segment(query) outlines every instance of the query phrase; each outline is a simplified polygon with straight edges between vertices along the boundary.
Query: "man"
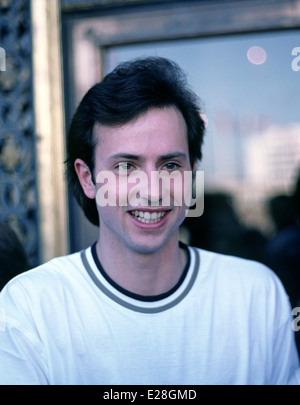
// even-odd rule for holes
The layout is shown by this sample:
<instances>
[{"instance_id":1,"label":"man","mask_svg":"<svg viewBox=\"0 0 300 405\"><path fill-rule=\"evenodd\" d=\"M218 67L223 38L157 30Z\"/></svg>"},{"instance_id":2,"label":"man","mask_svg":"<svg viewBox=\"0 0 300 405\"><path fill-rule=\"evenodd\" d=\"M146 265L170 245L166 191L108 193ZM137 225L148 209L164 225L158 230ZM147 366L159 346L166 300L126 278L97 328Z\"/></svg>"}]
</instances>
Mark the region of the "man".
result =
<instances>
[{"instance_id":1,"label":"man","mask_svg":"<svg viewBox=\"0 0 300 405\"><path fill-rule=\"evenodd\" d=\"M204 129L197 98L187 87L184 76L175 64L163 58L148 58L122 64L89 91L80 104L72 120L67 143L67 167L69 183L79 203L90 220L99 226L99 238L92 247L71 255L55 259L14 279L3 290L0 303L4 319L0 336L0 382L8 384L287 384L299 365L292 328L291 310L287 296L280 282L272 272L260 264L193 248L178 242L178 229L185 217L188 204L187 199L178 200L188 189L185 173L196 173L196 162L200 159ZM169 185L162 186L160 176L162 172L172 177ZM166 205L166 193L170 198Z\"/></svg>"}]
</instances>

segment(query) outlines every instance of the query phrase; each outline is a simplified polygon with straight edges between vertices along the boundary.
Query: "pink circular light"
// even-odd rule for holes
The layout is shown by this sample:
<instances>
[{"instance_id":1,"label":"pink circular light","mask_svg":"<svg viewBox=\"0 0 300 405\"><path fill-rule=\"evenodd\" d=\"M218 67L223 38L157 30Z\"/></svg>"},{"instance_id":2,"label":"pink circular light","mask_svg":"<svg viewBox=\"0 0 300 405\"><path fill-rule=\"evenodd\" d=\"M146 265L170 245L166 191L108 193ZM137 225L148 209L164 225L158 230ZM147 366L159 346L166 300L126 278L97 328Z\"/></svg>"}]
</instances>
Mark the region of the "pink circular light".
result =
<instances>
[{"instance_id":1,"label":"pink circular light","mask_svg":"<svg viewBox=\"0 0 300 405\"><path fill-rule=\"evenodd\" d=\"M264 49L258 46L254 46L250 48L249 48L247 52L247 57L248 59L252 64L259 65L263 64L266 61L267 57L266 53Z\"/></svg>"}]
</instances>

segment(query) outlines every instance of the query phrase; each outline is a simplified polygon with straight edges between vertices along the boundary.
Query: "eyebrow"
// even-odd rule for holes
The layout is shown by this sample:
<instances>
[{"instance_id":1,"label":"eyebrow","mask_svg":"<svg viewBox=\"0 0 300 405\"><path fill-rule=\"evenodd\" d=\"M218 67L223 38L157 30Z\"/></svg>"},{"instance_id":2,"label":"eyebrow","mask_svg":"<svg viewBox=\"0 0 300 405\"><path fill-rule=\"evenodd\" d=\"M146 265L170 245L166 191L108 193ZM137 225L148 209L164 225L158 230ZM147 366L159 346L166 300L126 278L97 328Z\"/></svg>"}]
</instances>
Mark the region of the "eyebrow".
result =
<instances>
[{"instance_id":1,"label":"eyebrow","mask_svg":"<svg viewBox=\"0 0 300 405\"><path fill-rule=\"evenodd\" d=\"M126 153L118 153L111 156L110 155L110 159L116 159L120 158L132 160L139 161L143 160L143 157L139 155L132 154ZM181 152L173 152L168 154L159 156L158 161L163 161L176 158L187 158L187 156L185 153Z\"/></svg>"}]
</instances>

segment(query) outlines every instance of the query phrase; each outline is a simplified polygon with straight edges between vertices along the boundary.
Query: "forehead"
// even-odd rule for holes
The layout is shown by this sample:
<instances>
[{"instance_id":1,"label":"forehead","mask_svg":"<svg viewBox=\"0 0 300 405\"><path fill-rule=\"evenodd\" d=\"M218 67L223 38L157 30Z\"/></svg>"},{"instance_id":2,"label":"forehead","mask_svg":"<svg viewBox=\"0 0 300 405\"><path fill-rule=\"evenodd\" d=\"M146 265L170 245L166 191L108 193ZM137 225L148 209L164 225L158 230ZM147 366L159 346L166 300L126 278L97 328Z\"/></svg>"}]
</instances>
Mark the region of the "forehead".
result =
<instances>
[{"instance_id":1,"label":"forehead","mask_svg":"<svg viewBox=\"0 0 300 405\"><path fill-rule=\"evenodd\" d=\"M96 153L102 155L103 158L112 154L124 152L138 154L163 153L161 154L169 153L173 150L180 150L183 152L188 153L187 127L184 119L180 111L174 107L167 107L160 109L151 109L134 120L120 126L107 126L96 124L94 128L94 134L97 144Z\"/></svg>"}]
</instances>

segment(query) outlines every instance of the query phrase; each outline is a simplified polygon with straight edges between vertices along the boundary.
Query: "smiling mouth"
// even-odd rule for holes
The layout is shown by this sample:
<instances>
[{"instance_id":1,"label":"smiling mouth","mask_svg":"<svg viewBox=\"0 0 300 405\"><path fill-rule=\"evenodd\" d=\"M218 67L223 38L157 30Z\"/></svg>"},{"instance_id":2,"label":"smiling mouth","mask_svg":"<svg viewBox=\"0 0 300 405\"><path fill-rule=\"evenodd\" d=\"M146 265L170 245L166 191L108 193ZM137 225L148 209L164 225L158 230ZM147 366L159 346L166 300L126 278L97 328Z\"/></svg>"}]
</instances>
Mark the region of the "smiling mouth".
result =
<instances>
[{"instance_id":1,"label":"smiling mouth","mask_svg":"<svg viewBox=\"0 0 300 405\"><path fill-rule=\"evenodd\" d=\"M134 211L130 211L130 213L134 218L143 223L156 223L160 221L167 213L167 211L161 211L151 212L147 211L133 210Z\"/></svg>"}]
</instances>

